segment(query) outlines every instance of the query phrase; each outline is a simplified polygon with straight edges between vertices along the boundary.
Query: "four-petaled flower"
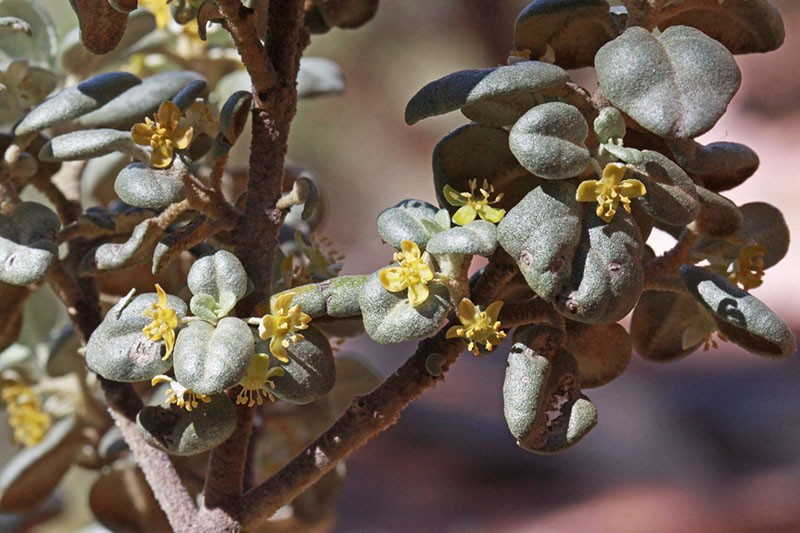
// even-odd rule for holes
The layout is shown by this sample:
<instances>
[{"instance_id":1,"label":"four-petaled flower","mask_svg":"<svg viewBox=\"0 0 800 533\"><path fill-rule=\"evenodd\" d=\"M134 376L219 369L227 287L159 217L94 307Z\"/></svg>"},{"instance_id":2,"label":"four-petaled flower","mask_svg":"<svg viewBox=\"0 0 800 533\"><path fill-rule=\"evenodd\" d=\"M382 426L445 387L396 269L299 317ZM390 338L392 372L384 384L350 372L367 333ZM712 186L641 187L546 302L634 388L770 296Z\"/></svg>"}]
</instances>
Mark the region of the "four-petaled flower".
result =
<instances>
[{"instance_id":1,"label":"four-petaled flower","mask_svg":"<svg viewBox=\"0 0 800 533\"><path fill-rule=\"evenodd\" d=\"M747 291L760 286L764 275L764 255L767 249L757 244L744 245L739 249L738 258L729 265L727 269L727 274L728 278L732 283L741 285L743 289Z\"/></svg>"},{"instance_id":2,"label":"four-petaled flower","mask_svg":"<svg viewBox=\"0 0 800 533\"><path fill-rule=\"evenodd\" d=\"M158 295L157 301L152 304L151 309L145 309L143 312L144 315L153 319L152 322L145 326L142 331L150 340L155 342L163 340L166 347L166 352L163 358L165 360L170 356L173 350L175 342L175 329L178 325L178 319L176 313L169 305L166 294L159 284L154 284Z\"/></svg>"},{"instance_id":3,"label":"four-petaled flower","mask_svg":"<svg viewBox=\"0 0 800 533\"><path fill-rule=\"evenodd\" d=\"M602 178L598 180L585 180L579 186L576 193L576 200L582 202L597 202L598 206L596 212L597 216L606 222L610 222L616 213L621 201L626 212L631 213L630 199L646 195L645 185L637 179L624 179L627 168L623 163L609 163L604 168Z\"/></svg>"},{"instance_id":4,"label":"four-petaled flower","mask_svg":"<svg viewBox=\"0 0 800 533\"><path fill-rule=\"evenodd\" d=\"M477 187L477 180L473 179L469 181L470 192L459 192L449 185L445 185L443 190L446 201L453 206L460 206L452 218L453 222L461 226L465 225L475 220L476 216L482 219L496 224L500 222L506 213L504 209L490 207L501 200L505 194L501 193L493 200L489 200L490 194L494 192L494 188L485 178L479 191L482 198L476 198L475 191Z\"/></svg>"},{"instance_id":5,"label":"four-petaled flower","mask_svg":"<svg viewBox=\"0 0 800 533\"><path fill-rule=\"evenodd\" d=\"M131 134L134 142L139 145L148 146L152 148L150 163L154 168L166 168L172 163L175 149L182 150L189 146L193 138L193 128L188 124L188 120L182 120L180 110L172 101L165 101L160 106L154 117L155 121L146 116L145 123L138 123L133 126Z\"/></svg>"},{"instance_id":6,"label":"four-petaled flower","mask_svg":"<svg viewBox=\"0 0 800 533\"><path fill-rule=\"evenodd\" d=\"M464 297L459 304L457 315L462 326L452 326L446 333L446 339L461 337L468 341L467 349L475 355L479 355L479 345L483 345L486 351L491 351L506 337L506 333L501 330L501 324L498 318L503 302L496 301L489 305L485 311L481 311L470 299Z\"/></svg>"},{"instance_id":7,"label":"four-petaled flower","mask_svg":"<svg viewBox=\"0 0 800 533\"><path fill-rule=\"evenodd\" d=\"M393 258L400 266L386 268L380 271L380 281L384 288L391 292L398 292L408 288L408 299L412 306L417 307L427 300L429 293L427 283L435 277L430 264L430 258L427 252L421 253L417 244L409 240L402 240L401 245L401 251L394 254Z\"/></svg>"},{"instance_id":8,"label":"four-petaled flower","mask_svg":"<svg viewBox=\"0 0 800 533\"><path fill-rule=\"evenodd\" d=\"M182 385L168 376L164 375L157 375L151 379L151 387L161 383L169 383L170 387L166 392L166 403L170 404L174 404L183 409L189 412L198 407L200 400L204 403L210 403L211 399L208 395L194 392L193 390Z\"/></svg>"},{"instance_id":9,"label":"four-petaled flower","mask_svg":"<svg viewBox=\"0 0 800 533\"><path fill-rule=\"evenodd\" d=\"M259 330L260 338L264 340L271 339L269 344L270 352L280 361L285 363L289 361L286 350L290 344L290 340L295 343L303 339L303 335L295 332L309 328L308 324L311 320L310 316L302 312L299 305L288 306L295 295L294 291L279 295L271 305L272 314L265 315L260 319Z\"/></svg>"},{"instance_id":10,"label":"four-petaled flower","mask_svg":"<svg viewBox=\"0 0 800 533\"><path fill-rule=\"evenodd\" d=\"M250 362L246 375L241 381L242 391L237 395L236 403L252 407L256 405L262 406L264 398L268 398L272 403L276 400L270 390L276 388L272 378L283 376L285 371L280 367L270 367L270 358L268 354L260 353L254 355Z\"/></svg>"}]
</instances>

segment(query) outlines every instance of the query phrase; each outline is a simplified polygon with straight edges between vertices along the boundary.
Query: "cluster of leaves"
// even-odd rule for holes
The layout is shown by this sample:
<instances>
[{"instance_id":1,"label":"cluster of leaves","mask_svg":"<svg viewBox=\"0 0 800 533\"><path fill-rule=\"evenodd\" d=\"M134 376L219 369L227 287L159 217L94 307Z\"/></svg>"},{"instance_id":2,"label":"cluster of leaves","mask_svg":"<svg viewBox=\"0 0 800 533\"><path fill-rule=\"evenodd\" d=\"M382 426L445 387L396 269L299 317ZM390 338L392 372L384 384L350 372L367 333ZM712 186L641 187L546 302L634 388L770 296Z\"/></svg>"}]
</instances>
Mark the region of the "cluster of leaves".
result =
<instances>
[{"instance_id":1,"label":"cluster of leaves","mask_svg":"<svg viewBox=\"0 0 800 533\"><path fill-rule=\"evenodd\" d=\"M229 158L255 103L229 32L211 30L231 23L216 2L183 0L139 10L135 1L73 0L81 27L58 43L50 19L34 0L0 0L3 121L14 126L1 138L5 161L0 173L0 290L9 321L2 331L4 395L19 441L33 445L0 473L0 509L25 512L40 505L71 463L118 469L101 477L96 487L120 487L132 466L123 441L104 413L84 365L108 382L143 383L138 392L152 400L135 415L139 433L149 445L180 457L201 457L228 440L237 428L237 404L250 409L278 397L285 423L262 434L287 443L267 450L271 473L329 425L354 397L377 384L365 366L334 355L329 338L366 334L381 345L431 337L477 355L494 350L508 334L513 338L503 390L508 427L521 447L539 453L559 452L581 439L597 422L597 409L581 391L608 383L624 372L635 350L649 360L672 360L714 343L714 333L757 354L784 359L796 351L795 337L784 322L749 292L786 253L790 236L780 211L762 202L737 206L721 194L754 174L759 160L748 147L730 142L701 145L693 139L714 126L740 85L740 75L732 54L770 51L783 42L781 17L767 1L707 0L632 2L611 9L605 0L535 0L516 19L514 51L504 66L455 72L422 88L407 104L407 123L459 109L471 122L444 137L433 150L433 180L439 206L412 198L383 211L376 222L381 239L396 250L390 265L370 274L339 276L341 256L316 237L318 184L305 169L285 168L284 194L275 205L284 219L269 288L254 289L272 297L244 305L255 287L234 233L246 226L244 170ZM100 287L105 317L86 332L82 359L76 355L82 323L66 327L42 358L18 339L24 301L48 279L66 302L98 306L80 299L81 282ZM378 2L318 0L305 6L305 25L311 33L358 26L373 17ZM342 92L342 77L332 63L312 58L301 60L297 90L299 97ZM318 519L329 511L330 495L341 482L341 470L331 470L331 478L312 487L321 493L295 501L295 515ZM566 69L594 66L600 86L594 95L572 82ZM676 237L675 248L658 258L646 243L656 227ZM76 413L43 412L38 394L69 397ZM452 360L440 352L425 354L425 371L436 380ZM122 519L100 495L94 512L108 525ZM29 184L45 195L51 206L18 197ZM262 33L267 2L251 1L250 6ZM473 257L488 257L488 266L469 277ZM176 463L186 478L198 470L198 462ZM633 311L630 333L617 322Z\"/></svg>"}]
</instances>

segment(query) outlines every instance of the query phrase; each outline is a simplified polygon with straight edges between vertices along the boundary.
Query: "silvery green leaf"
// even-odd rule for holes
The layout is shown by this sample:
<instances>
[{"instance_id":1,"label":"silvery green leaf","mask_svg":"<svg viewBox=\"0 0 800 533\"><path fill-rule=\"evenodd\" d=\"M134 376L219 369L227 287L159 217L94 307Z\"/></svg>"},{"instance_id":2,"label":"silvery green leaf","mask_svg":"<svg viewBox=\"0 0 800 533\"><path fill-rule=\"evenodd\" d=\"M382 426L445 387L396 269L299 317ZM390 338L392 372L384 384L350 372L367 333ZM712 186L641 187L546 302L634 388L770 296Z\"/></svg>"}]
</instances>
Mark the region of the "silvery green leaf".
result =
<instances>
[{"instance_id":1,"label":"silvery green leaf","mask_svg":"<svg viewBox=\"0 0 800 533\"><path fill-rule=\"evenodd\" d=\"M414 242L423 249L430 236L430 232L423 220L433 222L439 210L434 206L422 200L403 200L395 206L382 211L379 215L377 220L378 232L384 242L399 249L403 240L409 240Z\"/></svg>"},{"instance_id":2,"label":"silvery green leaf","mask_svg":"<svg viewBox=\"0 0 800 533\"><path fill-rule=\"evenodd\" d=\"M16 135L24 135L65 123L95 110L137 85L141 84L141 80L132 74L125 72L111 72L101 74L82 82L75 86L65 88L37 106L17 124L14 131Z\"/></svg>"},{"instance_id":3,"label":"silvery green leaf","mask_svg":"<svg viewBox=\"0 0 800 533\"><path fill-rule=\"evenodd\" d=\"M145 164L136 162L128 165L119 172L114 183L114 189L121 200L128 204L136 207L156 209L164 208L185 198L186 194L184 185L181 175L185 169L183 165L174 165L165 169L154 169Z\"/></svg>"},{"instance_id":4,"label":"silvery green leaf","mask_svg":"<svg viewBox=\"0 0 800 533\"><path fill-rule=\"evenodd\" d=\"M550 356L534 350L523 342L516 342L509 352L503 388L504 413L509 429L520 447L536 453L554 453L565 449L576 443L597 424L597 412L593 405L580 391L581 383L576 361L567 351L560 349Z\"/></svg>"},{"instance_id":5,"label":"silvery green leaf","mask_svg":"<svg viewBox=\"0 0 800 533\"><path fill-rule=\"evenodd\" d=\"M96 270L107 271L116 270L142 263L151 259L156 246L164 233L152 219L148 219L136 226L127 241L120 243L106 243L91 251L84 257L79 271L86 276Z\"/></svg>"},{"instance_id":6,"label":"silvery green leaf","mask_svg":"<svg viewBox=\"0 0 800 533\"><path fill-rule=\"evenodd\" d=\"M89 130L81 130L56 136L46 143L39 152L39 159L46 161L65 161L84 160L102 156L115 152L121 152L131 155L137 155L143 153L133 142L130 132L111 129L93 129Z\"/></svg>"},{"instance_id":7,"label":"silvery green leaf","mask_svg":"<svg viewBox=\"0 0 800 533\"><path fill-rule=\"evenodd\" d=\"M190 71L171 71L153 75L146 78L138 85L126 91L115 98L102 107L82 117L79 122L83 127L90 128L110 127L120 129L130 128L135 123L144 122L145 117L152 116L164 101L170 100L192 81L203 79L200 74Z\"/></svg>"},{"instance_id":8,"label":"silvery green leaf","mask_svg":"<svg viewBox=\"0 0 800 533\"><path fill-rule=\"evenodd\" d=\"M797 349L795 336L787 324L759 299L733 285L725 278L704 268L685 264L680 270L681 278L694 298L713 314L719 330L731 341L752 353L774 358L787 358L793 356Z\"/></svg>"},{"instance_id":9,"label":"silvery green leaf","mask_svg":"<svg viewBox=\"0 0 800 533\"><path fill-rule=\"evenodd\" d=\"M558 311L573 320L592 323L609 323L619 321L633 309L644 287L644 270L641 262L645 245L638 227L631 216L623 210L617 213L611 221L607 223L597 217L592 206L585 205L588 212L584 219L580 246L574 256L570 280L555 298L554 305Z\"/></svg>"},{"instance_id":10,"label":"silvery green leaf","mask_svg":"<svg viewBox=\"0 0 800 533\"><path fill-rule=\"evenodd\" d=\"M168 371L173 365L172 357L162 361L166 349L164 341L150 341L143 332L143 328L152 322L152 318L145 315L144 311L152 309L152 305L157 302L157 293L145 293L131 298L125 297L109 310L100 326L93 332L86 347L85 356L87 366L93 371L112 381L131 382L145 381ZM168 305L174 310L179 321L186 316L187 306L179 297L167 295Z\"/></svg>"},{"instance_id":11,"label":"silvery green leaf","mask_svg":"<svg viewBox=\"0 0 800 533\"><path fill-rule=\"evenodd\" d=\"M491 68L459 71L432 82L418 91L407 104L405 115L406 124L411 125L425 118L440 115L459 109L469 118L486 126L503 126L512 124L530 108L542 102L544 98L557 94L569 79L567 73L561 68L551 64L534 61L527 61L511 65Z\"/></svg>"},{"instance_id":12,"label":"silvery green leaf","mask_svg":"<svg viewBox=\"0 0 800 533\"><path fill-rule=\"evenodd\" d=\"M215 299L210 295L204 294L193 295L190 301L190 310L193 315L214 324L220 317L218 315L219 305Z\"/></svg>"},{"instance_id":13,"label":"silvery green leaf","mask_svg":"<svg viewBox=\"0 0 800 533\"><path fill-rule=\"evenodd\" d=\"M369 276L361 291L359 299L365 330L372 339L381 344L389 344L426 337L439 329L443 324L450 309L449 295L445 286L435 282L429 282L427 286L430 291L428 299L416 308L409 303L405 290L393 293L384 288L379 277L380 272L376 272Z\"/></svg>"},{"instance_id":14,"label":"silvery green leaf","mask_svg":"<svg viewBox=\"0 0 800 533\"><path fill-rule=\"evenodd\" d=\"M284 370L284 376L274 377L275 388L270 390L278 398L296 404L307 404L328 394L333 387L336 375L336 367L331 346L327 338L313 325L301 332L304 337L296 342L291 342L287 348L288 363L281 362L276 359L272 358L272 366L279 367ZM256 349L258 353L269 353L269 342L263 342L258 344Z\"/></svg>"},{"instance_id":15,"label":"silvery green leaf","mask_svg":"<svg viewBox=\"0 0 800 533\"><path fill-rule=\"evenodd\" d=\"M41 204L33 202L22 202L15 207L9 215L0 215L0 281L13 285L23 286L40 281L45 275L57 253L58 232L61 226L59 218L53 211Z\"/></svg>"},{"instance_id":16,"label":"silvery green leaf","mask_svg":"<svg viewBox=\"0 0 800 533\"><path fill-rule=\"evenodd\" d=\"M160 406L147 406L137 414L137 425L144 439L151 445L173 455L188 456L199 454L215 447L228 439L236 428L236 412L233 404L226 394L218 394L211 397L209 403L201 402L191 412L175 408L166 409Z\"/></svg>"},{"instance_id":17,"label":"silvery green leaf","mask_svg":"<svg viewBox=\"0 0 800 533\"><path fill-rule=\"evenodd\" d=\"M528 111L514 124L509 136L510 149L521 165L534 175L549 179L567 179L581 174L589 164L590 155L585 143L588 133L588 126L581 112L574 106L560 102L553 102L540 105Z\"/></svg>"},{"instance_id":18,"label":"silvery green leaf","mask_svg":"<svg viewBox=\"0 0 800 533\"><path fill-rule=\"evenodd\" d=\"M191 389L195 392L210 395L218 393L237 384L246 373L254 348L253 332L243 320L233 317L224 317L214 326L204 321L191 322L178 333L173 356L173 366L176 380L184 386Z\"/></svg>"},{"instance_id":19,"label":"silvery green leaf","mask_svg":"<svg viewBox=\"0 0 800 533\"><path fill-rule=\"evenodd\" d=\"M226 315L247 292L248 280L244 267L235 255L225 250L221 250L212 255L203 257L194 262L188 273L188 288L195 295L210 295L217 303L215 312L218 318Z\"/></svg>"},{"instance_id":20,"label":"silvery green leaf","mask_svg":"<svg viewBox=\"0 0 800 533\"><path fill-rule=\"evenodd\" d=\"M509 149L508 133L504 129L487 127L476 124L467 124L446 135L434 148L432 160L435 190L439 204L453 215L459 207L450 205L443 192L447 185L460 192L470 192L470 181L475 179L477 187L482 187L485 178L495 190L495 194L503 193L503 198L492 207L509 210L541 181L521 166Z\"/></svg>"},{"instance_id":21,"label":"silvery green leaf","mask_svg":"<svg viewBox=\"0 0 800 533\"><path fill-rule=\"evenodd\" d=\"M675 157L675 161L699 184L714 192L729 190L741 184L757 170L760 162L756 153L746 145L732 142L715 142L704 146L692 140L681 141L675 140L667 144Z\"/></svg>"},{"instance_id":22,"label":"silvery green leaf","mask_svg":"<svg viewBox=\"0 0 800 533\"><path fill-rule=\"evenodd\" d=\"M706 235L717 238L728 237L740 231L743 225L743 215L734 202L718 194L698 185L696 188L700 205L700 212L694 221L694 225L698 231Z\"/></svg>"},{"instance_id":23,"label":"silvery green leaf","mask_svg":"<svg viewBox=\"0 0 800 533\"><path fill-rule=\"evenodd\" d=\"M226 154L232 147L242 132L250 115L250 111L252 106L252 95L249 89L236 91L230 95L221 109L219 121L220 125L220 131L215 140L214 148L214 157L218 158Z\"/></svg>"},{"instance_id":24,"label":"silvery green leaf","mask_svg":"<svg viewBox=\"0 0 800 533\"><path fill-rule=\"evenodd\" d=\"M482 220L476 220L462 227L454 227L442 232L437 233L428 241L426 249L429 253L436 255L452 254L489 256L494 252L497 246L497 229L494 223Z\"/></svg>"},{"instance_id":25,"label":"silvery green leaf","mask_svg":"<svg viewBox=\"0 0 800 533\"><path fill-rule=\"evenodd\" d=\"M30 28L30 34L24 32L6 36L0 43L0 63L5 63L15 58L27 58L37 65L51 69L56 68L56 53L58 45L58 37L56 27L47 12L38 1L30 0L0 0L0 17L12 17L23 20Z\"/></svg>"},{"instance_id":26,"label":"silvery green leaf","mask_svg":"<svg viewBox=\"0 0 800 533\"><path fill-rule=\"evenodd\" d=\"M629 27L621 36L603 46L597 53L595 62L600 88L613 104L647 130L664 137L693 138L711 129L725 111L730 100L740 87L741 74L730 52L722 45L698 30L687 26L671 26L657 37L643 27Z\"/></svg>"},{"instance_id":27,"label":"silvery green leaf","mask_svg":"<svg viewBox=\"0 0 800 533\"><path fill-rule=\"evenodd\" d=\"M187 84L172 98L172 102L183 112L199 98L208 93L208 85L205 79L194 79Z\"/></svg>"},{"instance_id":28,"label":"silvery green leaf","mask_svg":"<svg viewBox=\"0 0 800 533\"><path fill-rule=\"evenodd\" d=\"M68 417L55 422L40 443L17 453L5 464L0 472L0 511L7 513L22 513L36 510L49 498L71 466L76 456L87 442L82 433L75 417Z\"/></svg>"},{"instance_id":29,"label":"silvery green leaf","mask_svg":"<svg viewBox=\"0 0 800 533\"><path fill-rule=\"evenodd\" d=\"M573 260L581 238L583 208L575 199L575 185L565 181L547 181L532 191L516 206L508 212L497 228L499 243L516 262L527 283L543 300L552 301L563 285L570 279Z\"/></svg>"},{"instance_id":30,"label":"silvery green leaf","mask_svg":"<svg viewBox=\"0 0 800 533\"><path fill-rule=\"evenodd\" d=\"M287 292L294 292L290 305L299 305L302 311L313 318L328 316L337 318L356 317L360 315L359 295L367 277L366 275L354 275L350 276L340 276L318 283L302 285L274 295L272 300Z\"/></svg>"},{"instance_id":31,"label":"silvery green leaf","mask_svg":"<svg viewBox=\"0 0 800 533\"><path fill-rule=\"evenodd\" d=\"M643 291L632 316L630 330L634 348L642 358L653 361L664 362L676 360L692 353L704 342L702 338L688 344L684 344L684 336L687 328L705 329L704 324L708 321L703 310L692 297L678 293L661 291ZM716 325L711 321L712 328L709 333L716 329Z\"/></svg>"},{"instance_id":32,"label":"silvery green leaf","mask_svg":"<svg viewBox=\"0 0 800 533\"><path fill-rule=\"evenodd\" d=\"M320 96L343 94L345 87L345 82L343 74L340 67L334 62L328 59L319 57L302 57L300 61L300 66L297 81L298 98L308 98Z\"/></svg>"},{"instance_id":33,"label":"silvery green leaf","mask_svg":"<svg viewBox=\"0 0 800 533\"><path fill-rule=\"evenodd\" d=\"M641 162L633 165L635 172L629 172L627 177L639 179L645 186L646 194L634 199L633 202L638 204L651 216L656 220L667 224L684 225L695 219L701 207L697 197L697 191L694 183L678 165L667 157L655 151L643 150L641 154Z\"/></svg>"},{"instance_id":34,"label":"silvery green leaf","mask_svg":"<svg viewBox=\"0 0 800 533\"><path fill-rule=\"evenodd\" d=\"M593 128L600 142L605 143L617 139L623 139L626 133L626 129L623 116L616 108L609 106L600 109L597 116L593 122Z\"/></svg>"},{"instance_id":35,"label":"silvery green leaf","mask_svg":"<svg viewBox=\"0 0 800 533\"><path fill-rule=\"evenodd\" d=\"M620 376L627 369L632 357L632 342L628 333L622 325L616 323L606 324L587 324L566 319L566 329L567 333L564 348L576 359L583 389L604 385Z\"/></svg>"},{"instance_id":36,"label":"silvery green leaf","mask_svg":"<svg viewBox=\"0 0 800 533\"><path fill-rule=\"evenodd\" d=\"M784 40L784 28L780 13L768 0L684 0L662 7L658 17L658 27L662 30L678 24L694 27L726 46L732 54L762 53L774 50L781 46Z\"/></svg>"},{"instance_id":37,"label":"silvery green leaf","mask_svg":"<svg viewBox=\"0 0 800 533\"><path fill-rule=\"evenodd\" d=\"M541 59L546 56L550 61L566 69L578 68L592 65L595 53L604 44L616 36L617 32L609 11L609 4L604 0L534 0L521 12L516 21L514 31L514 46L516 50L531 50L531 59Z\"/></svg>"}]
</instances>

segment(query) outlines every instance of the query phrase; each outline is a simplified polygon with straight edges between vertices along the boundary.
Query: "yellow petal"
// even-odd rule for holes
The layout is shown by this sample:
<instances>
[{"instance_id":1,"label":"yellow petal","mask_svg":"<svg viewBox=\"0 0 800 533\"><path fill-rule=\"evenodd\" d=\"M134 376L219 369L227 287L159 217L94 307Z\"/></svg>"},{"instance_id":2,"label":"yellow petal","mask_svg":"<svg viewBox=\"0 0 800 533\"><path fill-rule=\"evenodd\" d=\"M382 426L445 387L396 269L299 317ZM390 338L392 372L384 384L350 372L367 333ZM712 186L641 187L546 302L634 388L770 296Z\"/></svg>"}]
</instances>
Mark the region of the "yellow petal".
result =
<instances>
[{"instance_id":1,"label":"yellow petal","mask_svg":"<svg viewBox=\"0 0 800 533\"><path fill-rule=\"evenodd\" d=\"M497 322L500 311L503 305L503 302L498 300L494 302L487 307L485 311L486 315L490 318L492 323Z\"/></svg>"},{"instance_id":2,"label":"yellow petal","mask_svg":"<svg viewBox=\"0 0 800 533\"><path fill-rule=\"evenodd\" d=\"M463 206L468 202L461 195L461 193L449 185L445 185L443 192L445 199L450 205L455 206Z\"/></svg>"},{"instance_id":3,"label":"yellow petal","mask_svg":"<svg viewBox=\"0 0 800 533\"><path fill-rule=\"evenodd\" d=\"M134 142L138 145L149 146L152 135L152 129L148 124L139 123L134 125L131 131L131 135Z\"/></svg>"},{"instance_id":4,"label":"yellow petal","mask_svg":"<svg viewBox=\"0 0 800 533\"><path fill-rule=\"evenodd\" d=\"M619 186L620 192L623 196L630 198L634 198L642 196L646 194L646 188L644 184L640 181L636 179L629 179L621 182Z\"/></svg>"},{"instance_id":5,"label":"yellow petal","mask_svg":"<svg viewBox=\"0 0 800 533\"><path fill-rule=\"evenodd\" d=\"M611 182L615 185L619 183L624 177L627 171L626 165L619 163L609 163L604 167L603 174L603 179Z\"/></svg>"},{"instance_id":6,"label":"yellow petal","mask_svg":"<svg viewBox=\"0 0 800 533\"><path fill-rule=\"evenodd\" d=\"M165 360L169 358L173 351L175 342L175 334L174 330L170 329L163 333L163 340L165 344L166 348L166 352L162 359Z\"/></svg>"},{"instance_id":7,"label":"yellow petal","mask_svg":"<svg viewBox=\"0 0 800 533\"><path fill-rule=\"evenodd\" d=\"M408 282L402 275L403 270L399 267L393 267L389 268L386 268L380 271L379 277L382 285L390 292L398 292L407 288Z\"/></svg>"},{"instance_id":8,"label":"yellow petal","mask_svg":"<svg viewBox=\"0 0 800 533\"><path fill-rule=\"evenodd\" d=\"M495 224L499 223L503 218L506 212L504 209L500 209L489 206L485 206L479 214L481 219L491 222Z\"/></svg>"},{"instance_id":9,"label":"yellow petal","mask_svg":"<svg viewBox=\"0 0 800 533\"><path fill-rule=\"evenodd\" d=\"M428 262L427 251L423 258L426 262L422 263L417 266L417 274L419 275L422 282L425 283L434 278L434 274Z\"/></svg>"},{"instance_id":10,"label":"yellow petal","mask_svg":"<svg viewBox=\"0 0 800 533\"><path fill-rule=\"evenodd\" d=\"M193 138L193 128L190 126L183 126L176 129L174 133L174 139L175 145L177 149L185 149L190 145Z\"/></svg>"},{"instance_id":11,"label":"yellow petal","mask_svg":"<svg viewBox=\"0 0 800 533\"><path fill-rule=\"evenodd\" d=\"M274 301L271 305L271 309L274 314L288 314L289 305L295 295L295 292L286 292L288 293L283 293L277 296Z\"/></svg>"},{"instance_id":12,"label":"yellow petal","mask_svg":"<svg viewBox=\"0 0 800 533\"><path fill-rule=\"evenodd\" d=\"M408 299L413 307L417 307L426 301L429 295L429 290L425 284L421 283L417 284L408 286Z\"/></svg>"},{"instance_id":13,"label":"yellow petal","mask_svg":"<svg viewBox=\"0 0 800 533\"><path fill-rule=\"evenodd\" d=\"M180 120L181 114L180 109L171 101L165 101L160 106L156 115L156 119L159 124L170 132L174 131L177 127Z\"/></svg>"},{"instance_id":14,"label":"yellow petal","mask_svg":"<svg viewBox=\"0 0 800 533\"><path fill-rule=\"evenodd\" d=\"M173 149L165 144L153 148L150 159L151 166L155 168L166 168L172 163L173 157Z\"/></svg>"},{"instance_id":15,"label":"yellow petal","mask_svg":"<svg viewBox=\"0 0 800 533\"><path fill-rule=\"evenodd\" d=\"M289 361L286 349L283 344L284 339L278 336L274 336L271 340L269 345L270 351L275 358L284 363L288 363Z\"/></svg>"},{"instance_id":16,"label":"yellow petal","mask_svg":"<svg viewBox=\"0 0 800 533\"><path fill-rule=\"evenodd\" d=\"M269 314L263 316L260 323L259 328L259 334L260 338L265 340L270 338L274 336L277 330L277 322L274 316Z\"/></svg>"},{"instance_id":17,"label":"yellow petal","mask_svg":"<svg viewBox=\"0 0 800 533\"><path fill-rule=\"evenodd\" d=\"M408 240L403 240L401 243L401 250L404 256L406 256L406 260L413 259L419 259L421 254L418 246L415 242Z\"/></svg>"},{"instance_id":18,"label":"yellow petal","mask_svg":"<svg viewBox=\"0 0 800 533\"><path fill-rule=\"evenodd\" d=\"M477 213L475 209L471 205L467 204L460 207L454 215L452 219L454 223L458 225L463 226L475 220Z\"/></svg>"},{"instance_id":19,"label":"yellow petal","mask_svg":"<svg viewBox=\"0 0 800 533\"><path fill-rule=\"evenodd\" d=\"M451 326L448 330L446 334L446 339L457 338L461 336L458 330L462 330L460 326Z\"/></svg>"},{"instance_id":20,"label":"yellow petal","mask_svg":"<svg viewBox=\"0 0 800 533\"><path fill-rule=\"evenodd\" d=\"M463 298L459 304L457 315L463 325L468 326L474 323L477 319L479 315L479 310L469 298Z\"/></svg>"},{"instance_id":21,"label":"yellow petal","mask_svg":"<svg viewBox=\"0 0 800 533\"><path fill-rule=\"evenodd\" d=\"M599 195L602 191L602 185L600 181L596 180L586 180L581 183L577 189L576 194L576 200L580 202L592 202L597 201Z\"/></svg>"}]
</instances>

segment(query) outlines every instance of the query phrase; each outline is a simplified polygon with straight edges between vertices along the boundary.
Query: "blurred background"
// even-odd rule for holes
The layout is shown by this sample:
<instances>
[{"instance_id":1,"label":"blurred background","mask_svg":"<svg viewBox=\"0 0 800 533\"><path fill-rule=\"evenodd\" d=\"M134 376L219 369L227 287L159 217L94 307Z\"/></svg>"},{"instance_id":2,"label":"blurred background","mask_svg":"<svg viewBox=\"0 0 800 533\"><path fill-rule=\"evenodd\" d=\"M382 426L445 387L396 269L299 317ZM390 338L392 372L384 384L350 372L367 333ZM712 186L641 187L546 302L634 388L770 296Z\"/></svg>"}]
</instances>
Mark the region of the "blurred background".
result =
<instances>
[{"instance_id":1,"label":"blurred background","mask_svg":"<svg viewBox=\"0 0 800 533\"><path fill-rule=\"evenodd\" d=\"M503 349L477 359L465 353L448 374L444 383L422 395L402 416L399 424L361 448L347 463L349 479L338 502L338 532L422 531L800 531L800 360L770 361L721 342L720 349L697 353L675 363L657 364L636 358L624 376L602 388L585 391L599 410L599 425L577 446L556 456L536 456L517 447L503 420L501 391L505 364ZM374 223L378 212L408 197L435 202L430 165L431 150L441 137L467 121L459 112L427 120L409 128L402 119L406 102L422 85L457 70L503 64L512 46L514 20L528 1L442 0L434 2L383 1L374 21L355 31L337 31L314 37L308 54L332 58L344 68L348 91L339 98L301 101L289 155L318 172L328 201L330 222L321 229L346 255L344 274L371 272L389 262L392 250L380 243ZM703 144L725 140L749 144L761 157L761 168L745 184L725 194L739 204L763 200L780 208L795 233L800 227L800 1L773 1L783 15L787 37L782 49L765 55L736 56L743 75L742 86L719 125L699 139ZM785 259L767 272L763 285L753 291L798 331L800 327L800 246L794 243ZM344 344L388 375L413 351L413 345L381 347L362 337ZM586 89L595 90L592 71L579 73Z\"/></svg>"},{"instance_id":2,"label":"blurred background","mask_svg":"<svg viewBox=\"0 0 800 533\"><path fill-rule=\"evenodd\" d=\"M556 456L536 456L517 447L503 419L501 391L505 366L504 347L485 357L462 356L439 387L424 394L405 411L399 424L358 450L347 463L348 481L338 501L336 532L443 531L447 532L604 531L800 531L800 363L797 358L781 362L758 358L724 342L717 351L699 352L675 363L659 364L636 359L623 377L600 389L585 391L599 411L599 425L576 447ZM435 202L430 165L431 150L441 137L467 121L457 112L408 127L402 119L406 102L422 85L457 70L504 64L512 43L514 18L529 3L524 0L443 0L420 2L384 0L374 21L359 29L315 36L307 54L331 58L341 65L347 79L347 91L340 97L301 101L290 144L290 159L314 169L324 190L328 215L319 233L330 237L346 258L343 274L368 273L386 265L393 251L381 243L374 223L379 212L409 197ZM725 194L738 203L764 200L780 208L795 232L800 226L800 1L772 0L783 14L787 37L783 48L766 55L737 56L744 83L720 123L699 142L732 141L748 144L761 156L761 169L742 186ZM800 331L799 245L792 245L786 258L767 272L763 285L752 292ZM415 349L412 343L384 348L363 337L346 342L341 353L356 353L385 376L394 371ZM41 0L48 7L63 13L65 28L74 24L74 17L61 0ZM579 75L588 90L597 88L590 70Z\"/></svg>"}]
</instances>

